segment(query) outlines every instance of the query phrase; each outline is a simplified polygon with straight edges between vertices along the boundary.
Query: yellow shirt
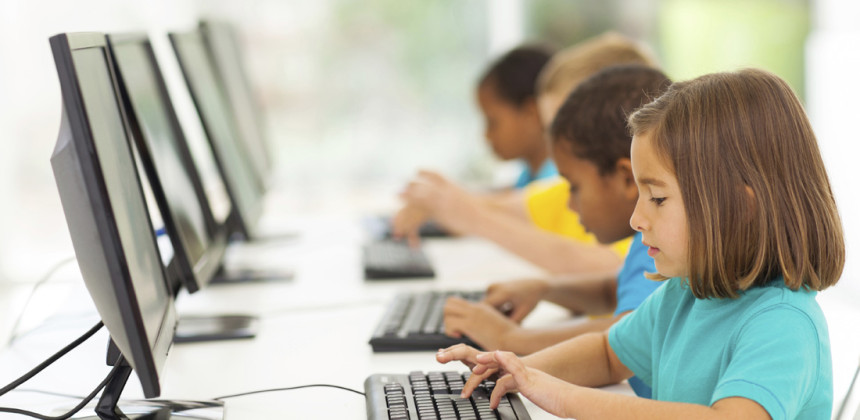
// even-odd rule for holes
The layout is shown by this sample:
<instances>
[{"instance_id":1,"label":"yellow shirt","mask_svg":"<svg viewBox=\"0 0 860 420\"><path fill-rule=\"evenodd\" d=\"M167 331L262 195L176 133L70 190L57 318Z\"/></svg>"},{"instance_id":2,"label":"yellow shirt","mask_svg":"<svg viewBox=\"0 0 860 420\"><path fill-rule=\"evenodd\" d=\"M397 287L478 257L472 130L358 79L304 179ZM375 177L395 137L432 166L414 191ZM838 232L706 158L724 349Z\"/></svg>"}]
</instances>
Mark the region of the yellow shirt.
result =
<instances>
[{"instance_id":1,"label":"yellow shirt","mask_svg":"<svg viewBox=\"0 0 860 420\"><path fill-rule=\"evenodd\" d=\"M575 240L579 242L592 244L597 242L596 238L587 232L579 222L578 214L570 210L567 205L569 198L569 184L561 176L551 179L535 181L528 185L525 190L526 207L530 218L534 224L540 228ZM609 245L622 259L626 256L632 240L632 236Z\"/></svg>"}]
</instances>

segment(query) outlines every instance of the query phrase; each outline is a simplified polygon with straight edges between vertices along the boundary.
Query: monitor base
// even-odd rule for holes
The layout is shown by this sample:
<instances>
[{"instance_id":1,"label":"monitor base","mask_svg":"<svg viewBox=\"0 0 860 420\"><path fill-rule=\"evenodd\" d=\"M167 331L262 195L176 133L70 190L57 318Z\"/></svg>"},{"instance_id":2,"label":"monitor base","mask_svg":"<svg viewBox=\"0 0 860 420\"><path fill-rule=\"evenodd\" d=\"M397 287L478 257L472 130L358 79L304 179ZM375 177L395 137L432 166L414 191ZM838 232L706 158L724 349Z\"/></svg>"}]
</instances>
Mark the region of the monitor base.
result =
<instances>
[{"instance_id":1,"label":"monitor base","mask_svg":"<svg viewBox=\"0 0 860 420\"><path fill-rule=\"evenodd\" d=\"M287 269L257 269L252 268L248 269L239 269L226 271L222 269L214 276L209 283L211 285L237 284L244 283L269 282L277 282L292 281L295 275L294 271Z\"/></svg>"},{"instance_id":2,"label":"monitor base","mask_svg":"<svg viewBox=\"0 0 860 420\"><path fill-rule=\"evenodd\" d=\"M123 400L118 405L119 413L115 416L102 417L94 413L95 407L91 406L84 409L88 413L80 413L70 418L74 420L166 420L174 419L180 420L222 420L224 416L224 403L220 401L195 401L173 400Z\"/></svg>"},{"instance_id":3,"label":"monitor base","mask_svg":"<svg viewBox=\"0 0 860 420\"><path fill-rule=\"evenodd\" d=\"M211 316L181 316L177 325L173 343L185 343L255 338L259 327L259 317L248 315L213 315Z\"/></svg>"}]
</instances>

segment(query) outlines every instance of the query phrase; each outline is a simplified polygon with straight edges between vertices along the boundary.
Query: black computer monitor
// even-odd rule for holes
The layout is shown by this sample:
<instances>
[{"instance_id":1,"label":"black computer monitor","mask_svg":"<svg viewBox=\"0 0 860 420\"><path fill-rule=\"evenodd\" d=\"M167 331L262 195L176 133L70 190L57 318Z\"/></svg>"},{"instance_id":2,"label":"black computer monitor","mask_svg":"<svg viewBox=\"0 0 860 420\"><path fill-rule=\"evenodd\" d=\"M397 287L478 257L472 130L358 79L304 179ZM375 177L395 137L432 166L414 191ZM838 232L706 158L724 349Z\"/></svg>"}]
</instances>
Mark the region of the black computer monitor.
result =
<instances>
[{"instance_id":1,"label":"black computer monitor","mask_svg":"<svg viewBox=\"0 0 860 420\"><path fill-rule=\"evenodd\" d=\"M253 239L262 209L264 182L253 168L253 162L246 147L240 139L225 91L220 83L211 58L207 50L200 32L193 31L182 33L171 33L169 36L193 100L200 116L205 132L209 139L214 156L232 201L235 230L248 239Z\"/></svg>"},{"instance_id":2,"label":"black computer monitor","mask_svg":"<svg viewBox=\"0 0 860 420\"><path fill-rule=\"evenodd\" d=\"M199 28L206 46L215 65L216 72L226 93L241 138L246 145L259 177L265 181L269 181L272 168L272 151L267 141L263 110L254 94L245 66L246 61L243 52L239 35L234 26L224 21L204 20L199 23Z\"/></svg>"},{"instance_id":3,"label":"black computer monitor","mask_svg":"<svg viewBox=\"0 0 860 420\"><path fill-rule=\"evenodd\" d=\"M175 252L171 264L177 265L173 270L182 284L172 284L175 293L183 283L191 294L206 286L219 270L226 249L228 232L225 225L216 221L208 202L202 182L174 110L163 78L157 65L152 47L147 36L140 34L108 35L124 106L129 110L128 119L135 145L152 188Z\"/></svg>"},{"instance_id":4,"label":"black computer monitor","mask_svg":"<svg viewBox=\"0 0 860 420\"><path fill-rule=\"evenodd\" d=\"M199 172L196 168L155 57L149 38L143 34L108 35L110 48L116 72L121 101L126 113L136 151L140 157L139 176L145 187L150 186L158 208L149 215L161 216L173 253L161 252L166 266L168 283L175 297L183 284L191 294L201 289L217 278L224 279L231 277L220 272L227 244L228 226L213 215ZM191 342L255 337L258 320L254 316L235 314L214 316L182 316L176 331L174 342Z\"/></svg>"},{"instance_id":5,"label":"black computer monitor","mask_svg":"<svg viewBox=\"0 0 860 420\"><path fill-rule=\"evenodd\" d=\"M171 344L177 321L173 300L165 276L148 210L128 139L128 133L112 74L111 59L104 34L58 34L50 39L62 91L63 107L61 128L51 162L79 266L87 288L111 337L111 348L119 351L121 358L109 351L108 364L124 364L120 374L113 376L102 395L97 412L105 418L117 418L120 414L116 407L119 395L132 370L137 374L145 396L151 398L160 395L160 376ZM158 412L170 409L162 406Z\"/></svg>"},{"instance_id":6,"label":"black computer monitor","mask_svg":"<svg viewBox=\"0 0 860 420\"><path fill-rule=\"evenodd\" d=\"M132 157L127 146L127 133L112 83L106 41L102 34L71 34L52 37L51 42L60 80L64 105L60 134L51 160L62 203L80 268L88 289L113 341L139 376L145 395L150 397L159 395L159 375L171 343L176 321L173 299L167 286L152 227Z\"/></svg>"}]
</instances>

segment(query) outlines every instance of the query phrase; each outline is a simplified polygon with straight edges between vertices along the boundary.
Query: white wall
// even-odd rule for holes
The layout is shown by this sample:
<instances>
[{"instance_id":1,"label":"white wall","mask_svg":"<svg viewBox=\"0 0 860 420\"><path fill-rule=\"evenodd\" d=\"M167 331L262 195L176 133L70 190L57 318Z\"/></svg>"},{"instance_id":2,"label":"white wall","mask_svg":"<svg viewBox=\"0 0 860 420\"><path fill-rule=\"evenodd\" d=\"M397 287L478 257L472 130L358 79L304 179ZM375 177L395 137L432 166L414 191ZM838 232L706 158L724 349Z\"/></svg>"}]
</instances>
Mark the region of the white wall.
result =
<instances>
[{"instance_id":1,"label":"white wall","mask_svg":"<svg viewBox=\"0 0 860 420\"><path fill-rule=\"evenodd\" d=\"M164 27L185 28L196 24L197 6L194 1L140 0L104 0L52 1L3 0L0 4L0 147L0 233L0 271L6 279L28 281L43 275L53 263L73 254L69 237L49 162L58 132L61 112L60 90L48 38L58 33L83 31L118 32L157 30Z\"/></svg>"},{"instance_id":2,"label":"white wall","mask_svg":"<svg viewBox=\"0 0 860 420\"><path fill-rule=\"evenodd\" d=\"M852 0L817 0L814 4L814 16L813 29L808 41L806 53L807 89L806 94L808 112L819 141L843 221L847 246L847 265L838 289L855 294L860 298L860 263L860 161L860 127L857 122L860 111L860 27L856 26L860 18L860 2Z\"/></svg>"}]
</instances>

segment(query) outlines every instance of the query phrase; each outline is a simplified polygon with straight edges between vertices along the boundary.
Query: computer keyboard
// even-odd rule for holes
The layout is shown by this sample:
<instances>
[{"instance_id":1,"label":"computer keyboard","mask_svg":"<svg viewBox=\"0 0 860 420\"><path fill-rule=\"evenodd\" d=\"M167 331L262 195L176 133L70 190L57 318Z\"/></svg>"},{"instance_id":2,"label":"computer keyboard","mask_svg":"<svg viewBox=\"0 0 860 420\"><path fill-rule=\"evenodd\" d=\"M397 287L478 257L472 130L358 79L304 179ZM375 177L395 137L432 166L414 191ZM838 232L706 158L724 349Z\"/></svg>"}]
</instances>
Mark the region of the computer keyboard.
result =
<instances>
[{"instance_id":1,"label":"computer keyboard","mask_svg":"<svg viewBox=\"0 0 860 420\"><path fill-rule=\"evenodd\" d=\"M459 343L464 343L478 347L467 338L458 339L444 334L443 315L444 304L448 297L455 296L468 300L478 301L484 298L484 292L480 291L465 292L445 291L423 291L425 292L397 294L390 304L373 334L370 343L374 352L435 350Z\"/></svg>"},{"instance_id":2,"label":"computer keyboard","mask_svg":"<svg viewBox=\"0 0 860 420\"><path fill-rule=\"evenodd\" d=\"M363 245L363 264L366 279L424 278L434 277L435 273L425 253L419 248L411 248L406 242L390 240L377 240Z\"/></svg>"},{"instance_id":3,"label":"computer keyboard","mask_svg":"<svg viewBox=\"0 0 860 420\"><path fill-rule=\"evenodd\" d=\"M508 394L502 397L500 404L496 410L490 409L489 399L495 383L486 379L467 399L458 397L470 373L448 372L430 372L426 374L419 371L408 374L378 374L369 376L364 383L368 420L424 420L428 419L511 420L529 420L530 418L521 399L516 394Z\"/></svg>"}]
</instances>

